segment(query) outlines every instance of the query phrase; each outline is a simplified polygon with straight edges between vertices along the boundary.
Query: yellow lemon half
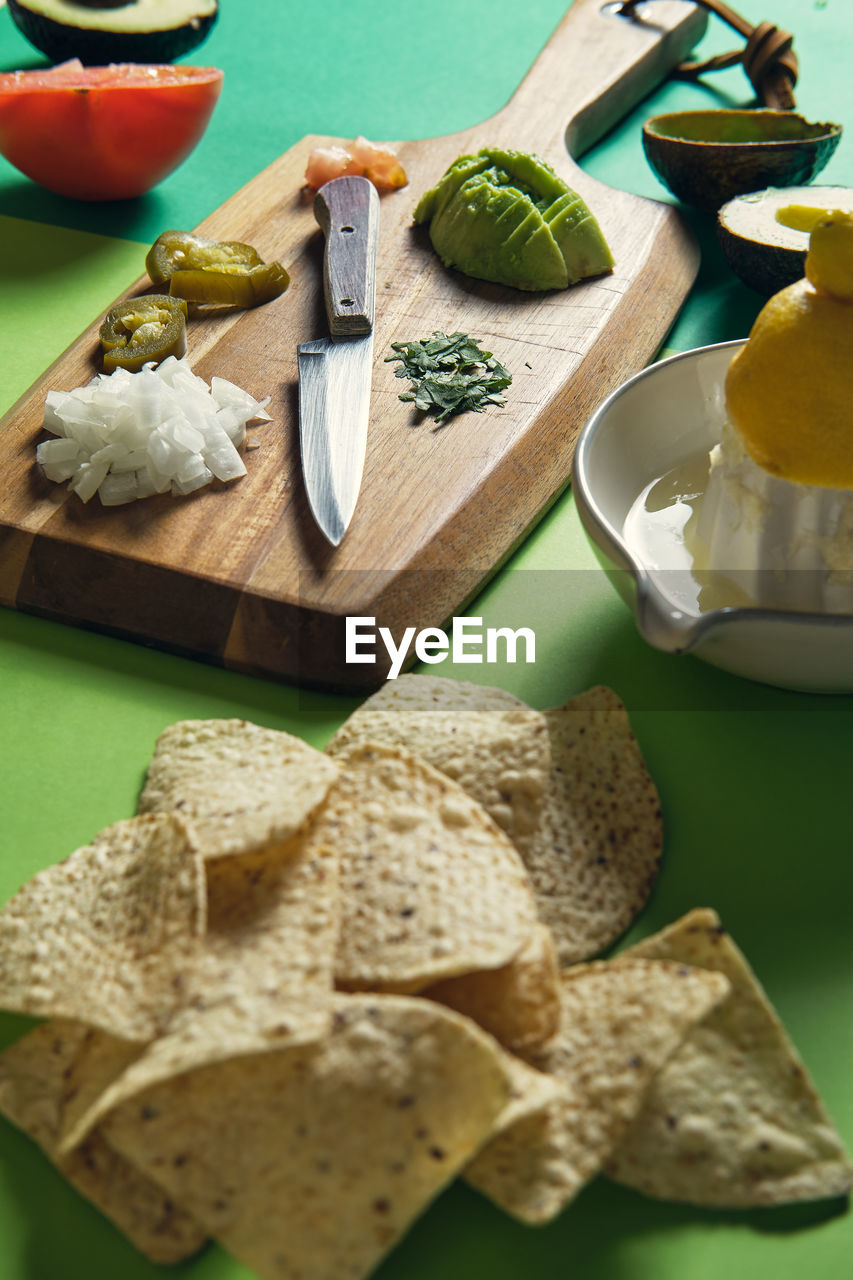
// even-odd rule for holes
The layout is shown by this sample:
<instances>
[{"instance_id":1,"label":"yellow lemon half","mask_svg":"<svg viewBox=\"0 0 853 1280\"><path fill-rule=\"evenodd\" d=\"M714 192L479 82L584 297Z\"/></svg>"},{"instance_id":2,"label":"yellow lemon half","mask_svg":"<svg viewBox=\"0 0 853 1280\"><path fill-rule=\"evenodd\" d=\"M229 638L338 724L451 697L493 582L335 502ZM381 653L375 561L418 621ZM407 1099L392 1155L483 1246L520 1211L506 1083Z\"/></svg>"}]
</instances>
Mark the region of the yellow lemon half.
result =
<instances>
[{"instance_id":1,"label":"yellow lemon half","mask_svg":"<svg viewBox=\"0 0 853 1280\"><path fill-rule=\"evenodd\" d=\"M853 490L853 215L832 212L812 231L805 278L772 296L761 311L746 343L729 366L725 388L728 413L752 458L768 472L801 483Z\"/></svg>"}]
</instances>

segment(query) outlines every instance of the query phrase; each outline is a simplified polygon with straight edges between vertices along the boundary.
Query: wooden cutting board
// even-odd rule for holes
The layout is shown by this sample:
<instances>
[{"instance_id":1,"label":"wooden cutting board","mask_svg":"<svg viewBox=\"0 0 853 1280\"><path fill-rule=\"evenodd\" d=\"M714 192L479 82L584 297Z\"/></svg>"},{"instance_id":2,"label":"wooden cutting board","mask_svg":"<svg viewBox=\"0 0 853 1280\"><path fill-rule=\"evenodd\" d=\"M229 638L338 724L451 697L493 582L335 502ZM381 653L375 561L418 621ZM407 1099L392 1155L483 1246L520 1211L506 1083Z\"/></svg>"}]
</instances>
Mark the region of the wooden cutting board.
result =
<instances>
[{"instance_id":1,"label":"wooden cutting board","mask_svg":"<svg viewBox=\"0 0 853 1280\"><path fill-rule=\"evenodd\" d=\"M307 136L201 223L202 234L254 243L265 258L283 260L292 273L292 286L281 298L254 311L191 321L188 356L195 373L229 378L258 396L270 394L272 421L251 432L260 444L247 455L248 475L233 485L178 499L162 496L107 510L41 478L35 463L46 390L81 386L97 369L97 323L75 342L0 422L0 603L263 676L352 691L377 686L387 675L387 663L346 665L343 621L349 616L372 617L399 637L406 627L441 626L462 608L569 479L575 437L592 410L610 391L654 356L694 279L699 252L674 208L603 186L572 162L660 81L701 37L705 12L680 0L641 4L634 19L599 0L576 0L514 96L494 118L454 135L396 145L410 185L381 199L374 381L364 480L355 516L339 549L330 548L313 524L301 481L297 420L297 342L326 335L321 278L323 239L302 181L310 149L336 140ZM584 196L599 220L616 259L614 273L561 292L529 294L481 283L443 268L411 214L417 199L457 156L488 145L536 151ZM434 330L468 332L496 354L514 374L505 407L455 418L440 430L397 398L405 387L385 358L393 341L428 337ZM143 277L127 293L152 287Z\"/></svg>"}]
</instances>

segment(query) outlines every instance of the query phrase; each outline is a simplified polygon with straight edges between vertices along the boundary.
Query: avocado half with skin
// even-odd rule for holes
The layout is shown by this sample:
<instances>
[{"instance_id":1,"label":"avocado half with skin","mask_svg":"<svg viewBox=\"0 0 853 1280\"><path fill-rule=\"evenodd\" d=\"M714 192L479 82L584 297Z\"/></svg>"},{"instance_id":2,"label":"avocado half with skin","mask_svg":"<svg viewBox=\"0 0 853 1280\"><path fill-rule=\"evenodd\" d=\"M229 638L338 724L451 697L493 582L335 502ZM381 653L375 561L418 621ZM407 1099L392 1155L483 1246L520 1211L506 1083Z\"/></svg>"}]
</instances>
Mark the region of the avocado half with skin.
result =
<instances>
[{"instance_id":1,"label":"avocado half with skin","mask_svg":"<svg viewBox=\"0 0 853 1280\"><path fill-rule=\"evenodd\" d=\"M218 0L100 0L7 0L11 16L27 40L55 63L75 58L90 66L106 65L110 63L169 63L194 49L207 38L218 16Z\"/></svg>"},{"instance_id":2,"label":"avocado half with skin","mask_svg":"<svg viewBox=\"0 0 853 1280\"><path fill-rule=\"evenodd\" d=\"M822 214L837 210L853 213L853 188L828 185L805 185L767 189L738 196L727 202L718 212L717 231L721 248L730 268L748 286L767 298L803 277L810 236L810 224Z\"/></svg>"},{"instance_id":3,"label":"avocado half with skin","mask_svg":"<svg viewBox=\"0 0 853 1280\"><path fill-rule=\"evenodd\" d=\"M435 186L423 194L414 212L415 223L428 223L431 243L445 266L453 267L472 277L528 291L561 290L583 278L612 270L613 258L598 223L581 197L566 184L547 163L532 154L487 147L474 155L459 156Z\"/></svg>"}]
</instances>

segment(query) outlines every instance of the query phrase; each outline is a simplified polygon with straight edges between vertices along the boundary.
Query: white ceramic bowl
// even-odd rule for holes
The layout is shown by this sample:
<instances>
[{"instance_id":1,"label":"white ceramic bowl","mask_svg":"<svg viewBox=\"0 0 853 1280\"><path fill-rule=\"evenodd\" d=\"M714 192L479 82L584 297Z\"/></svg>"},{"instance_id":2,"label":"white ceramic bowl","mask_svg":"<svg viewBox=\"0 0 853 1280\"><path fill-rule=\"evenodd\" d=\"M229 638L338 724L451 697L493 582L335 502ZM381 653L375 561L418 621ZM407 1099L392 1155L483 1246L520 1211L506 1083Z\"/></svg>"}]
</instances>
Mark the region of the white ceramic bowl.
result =
<instances>
[{"instance_id":1,"label":"white ceramic bowl","mask_svg":"<svg viewBox=\"0 0 853 1280\"><path fill-rule=\"evenodd\" d=\"M730 359L743 342L736 341L700 348L662 360L628 380L604 401L583 429L577 445L573 471L574 494L582 523L598 558L617 591L633 609L641 636L652 646L671 653L691 653L720 668L763 683L803 691L832 693L853 692L853 615L833 615L754 607L726 607L703 613L698 609L685 551L673 534L671 560L658 548L657 564L649 564L646 552L626 539L624 524L635 501L650 483L718 442L725 415L724 378Z\"/></svg>"}]
</instances>

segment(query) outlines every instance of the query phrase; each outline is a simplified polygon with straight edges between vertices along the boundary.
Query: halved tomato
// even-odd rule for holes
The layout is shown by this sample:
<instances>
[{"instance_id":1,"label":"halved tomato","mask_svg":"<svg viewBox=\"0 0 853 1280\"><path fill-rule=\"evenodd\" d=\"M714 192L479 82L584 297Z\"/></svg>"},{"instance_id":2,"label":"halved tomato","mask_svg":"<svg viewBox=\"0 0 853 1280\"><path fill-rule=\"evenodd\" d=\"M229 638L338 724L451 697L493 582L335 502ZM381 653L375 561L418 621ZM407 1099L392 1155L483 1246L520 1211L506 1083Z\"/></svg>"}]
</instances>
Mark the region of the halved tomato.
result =
<instances>
[{"instance_id":1,"label":"halved tomato","mask_svg":"<svg viewBox=\"0 0 853 1280\"><path fill-rule=\"evenodd\" d=\"M195 147L205 131L222 86L223 72L215 68L165 65L118 64L102 67L85 67L75 59L46 70L21 71L0 74L0 153L25 175L51 191L77 199L95 201L134 197L150 189L175 169Z\"/></svg>"}]
</instances>

